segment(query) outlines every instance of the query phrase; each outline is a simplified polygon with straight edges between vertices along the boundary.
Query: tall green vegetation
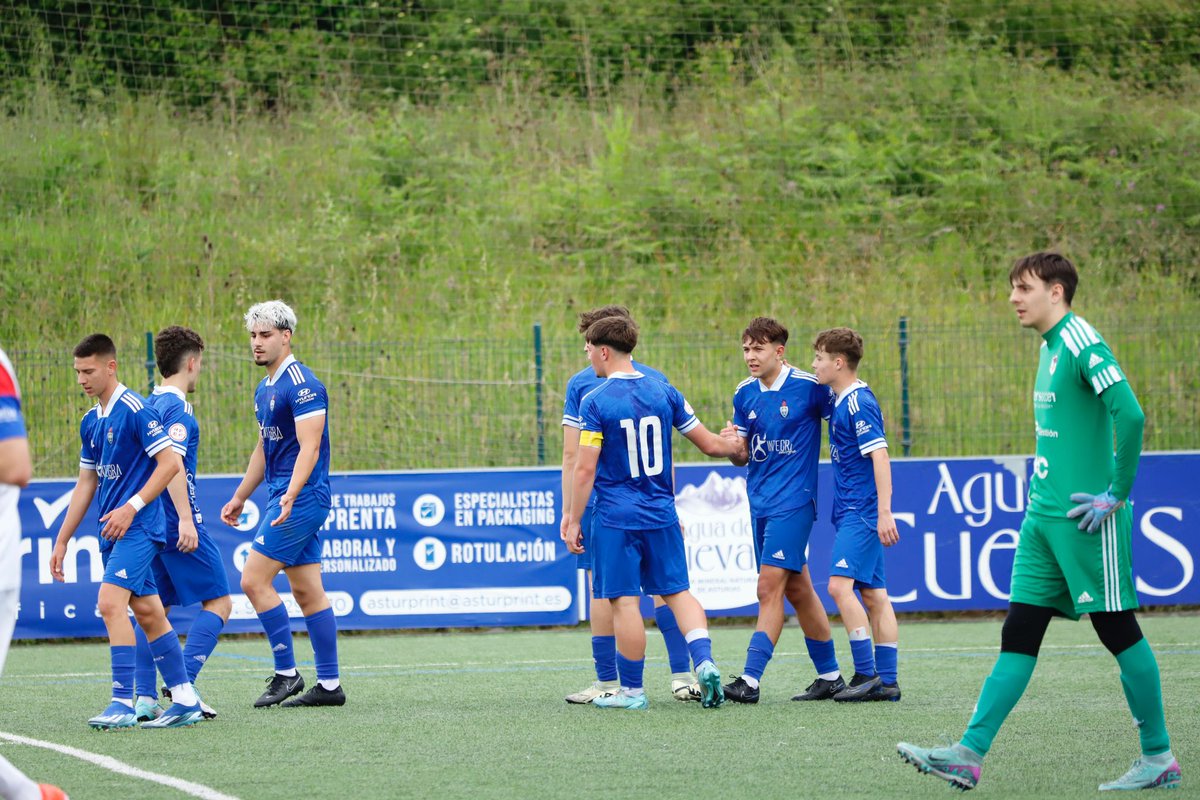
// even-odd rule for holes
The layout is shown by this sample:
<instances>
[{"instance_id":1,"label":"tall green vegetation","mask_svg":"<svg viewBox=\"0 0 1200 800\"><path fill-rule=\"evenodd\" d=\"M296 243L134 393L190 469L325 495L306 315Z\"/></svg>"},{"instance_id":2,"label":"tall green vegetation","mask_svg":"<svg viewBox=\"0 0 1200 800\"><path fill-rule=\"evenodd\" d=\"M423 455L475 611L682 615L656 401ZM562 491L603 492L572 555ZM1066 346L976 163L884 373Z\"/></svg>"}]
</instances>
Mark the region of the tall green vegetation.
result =
<instances>
[{"instance_id":1,"label":"tall green vegetation","mask_svg":"<svg viewBox=\"0 0 1200 800\"><path fill-rule=\"evenodd\" d=\"M657 363L707 404L707 420L722 414L739 367L735 345L720 369L690 369L685 341L734 340L749 316L778 315L796 331L796 361L804 364L808 333L831 323L891 332L901 314L928 328L991 325L1013 336L980 339L976 351L954 352L952 331L920 366L955 360L1025 365L1032 356L1005 309L1007 269L1014 257L1037 248L1062 248L1084 269L1079 308L1098 324L1149 332L1138 384L1165 404L1156 413L1163 447L1196 447L1198 372L1188 351L1200 316L1200 185L1193 172L1200 141L1200 84L1192 6L1168 3L944 4L719 5L707 16L671 3L503 4L504 12L449 2L408 5L409 37L453 64L433 85L388 62L322 61L326 42L355 43L357 35L303 23L286 30L320 32L320 42L294 53L311 67L306 90L275 91L266 78L205 78L187 89L173 72L134 74L88 31L56 45L49 16L29 2L20 27L0 21L0 47L8 56L0 130L0 342L10 351L44 347L63 352L85 330L103 328L127 344L168 323L192 324L228 354L241 344L240 314L252 301L281 295L298 308L308 352L356 346L348 373L434 379L463 370L451 340L486 339L525 354L533 322L542 322L551 348L547 379L555 387L580 365L573 316L582 308L617 300L633 307L650 347L670 341ZM409 398L415 384L387 380L364 392L346 380L355 402L342 467L529 463L531 451L472 438L460 407L439 417L446 429L432 443L415 412L388 421L396 447L371 442L368 430ZM1023 384L1002 402L934 392L917 412L932 430L986 414L1010 425L1002 443L965 432L936 453L995 452L1021 447L1028 426ZM245 37L217 36L222 51L202 61L218 75L232 64L276 64L252 53L266 27L238 24ZM47 424L65 428L78 406L64 360L56 377L25 381L56 410ZM518 399L490 398L486 411L527 438L531 405L523 389ZM496 40L507 29L521 53L449 44L485 35L448 24L464 18ZM241 387L206 403L213 420L242 419L246 400ZM532 378L523 354L485 378L500 383ZM58 441L41 449L42 463L70 471L69 447ZM183 19L166 6L143 21ZM477 72L465 68L471 52L492 66ZM351 11L317 5L320 21ZM217 79L247 94L211 92ZM193 43L168 47L178 63ZM368 66L397 85L374 84Z\"/></svg>"}]
</instances>

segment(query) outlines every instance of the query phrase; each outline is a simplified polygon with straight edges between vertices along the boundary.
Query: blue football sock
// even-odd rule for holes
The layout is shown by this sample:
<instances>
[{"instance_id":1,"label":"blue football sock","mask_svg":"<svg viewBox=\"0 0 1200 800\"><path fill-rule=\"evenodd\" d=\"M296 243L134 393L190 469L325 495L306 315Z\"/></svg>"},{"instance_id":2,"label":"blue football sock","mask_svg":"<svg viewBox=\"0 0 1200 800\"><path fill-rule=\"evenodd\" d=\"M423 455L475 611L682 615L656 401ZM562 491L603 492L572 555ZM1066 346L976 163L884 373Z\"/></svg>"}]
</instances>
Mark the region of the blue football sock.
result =
<instances>
[{"instance_id":1,"label":"blue football sock","mask_svg":"<svg viewBox=\"0 0 1200 800\"><path fill-rule=\"evenodd\" d=\"M667 652L671 673L682 673L689 672L689 649L686 641L669 606L663 605L655 608L654 614L656 623L663 637Z\"/></svg>"},{"instance_id":2,"label":"blue football sock","mask_svg":"<svg viewBox=\"0 0 1200 800\"><path fill-rule=\"evenodd\" d=\"M225 623L219 615L202 609L189 629L183 653L189 682L194 683L199 673L218 643L218 636Z\"/></svg>"},{"instance_id":3,"label":"blue football sock","mask_svg":"<svg viewBox=\"0 0 1200 800\"><path fill-rule=\"evenodd\" d=\"M875 659L877 669L883 683L892 685L897 683L898 662L898 643L880 643L875 646Z\"/></svg>"},{"instance_id":4,"label":"blue football sock","mask_svg":"<svg viewBox=\"0 0 1200 800\"><path fill-rule=\"evenodd\" d=\"M271 646L276 671L294 670L296 666L290 622L285 605L281 602L278 606L265 612L259 613L258 616Z\"/></svg>"},{"instance_id":5,"label":"blue football sock","mask_svg":"<svg viewBox=\"0 0 1200 800\"><path fill-rule=\"evenodd\" d=\"M337 641L337 627L335 615L331 607L304 618L314 653L317 680L336 680L339 676Z\"/></svg>"},{"instance_id":6,"label":"blue football sock","mask_svg":"<svg viewBox=\"0 0 1200 800\"><path fill-rule=\"evenodd\" d=\"M747 651L747 656L743 675L751 677L756 681L760 680L773 653L774 646L767 634L761 631L756 631L752 636Z\"/></svg>"},{"instance_id":7,"label":"blue football sock","mask_svg":"<svg viewBox=\"0 0 1200 800\"><path fill-rule=\"evenodd\" d=\"M189 682L183 660L183 656L178 637L173 629L154 640L149 642L149 647L166 686L172 687Z\"/></svg>"},{"instance_id":8,"label":"blue football sock","mask_svg":"<svg viewBox=\"0 0 1200 800\"><path fill-rule=\"evenodd\" d=\"M685 637L693 663L697 668L705 661L713 661L711 640L706 629L691 630Z\"/></svg>"},{"instance_id":9,"label":"blue football sock","mask_svg":"<svg viewBox=\"0 0 1200 800\"><path fill-rule=\"evenodd\" d=\"M110 646L110 652L112 679L112 697L127 700L132 704L134 693L135 667L135 646Z\"/></svg>"},{"instance_id":10,"label":"blue football sock","mask_svg":"<svg viewBox=\"0 0 1200 800\"><path fill-rule=\"evenodd\" d=\"M819 676L839 671L834 642L832 639L822 641L805 637L806 648Z\"/></svg>"},{"instance_id":11,"label":"blue football sock","mask_svg":"<svg viewBox=\"0 0 1200 800\"><path fill-rule=\"evenodd\" d=\"M158 695L156 690L157 678L157 672L152 654L145 634L141 627L135 624L134 629L136 642L135 661L135 683L138 695L157 699Z\"/></svg>"},{"instance_id":12,"label":"blue football sock","mask_svg":"<svg viewBox=\"0 0 1200 800\"><path fill-rule=\"evenodd\" d=\"M852 639L850 642L855 670L856 674L871 676L877 675L872 644L870 637L862 639Z\"/></svg>"},{"instance_id":13,"label":"blue football sock","mask_svg":"<svg viewBox=\"0 0 1200 800\"><path fill-rule=\"evenodd\" d=\"M616 641L615 636L592 636L592 648L597 680L607 682L617 681L618 675Z\"/></svg>"},{"instance_id":14,"label":"blue football sock","mask_svg":"<svg viewBox=\"0 0 1200 800\"><path fill-rule=\"evenodd\" d=\"M615 657L620 677L621 687L628 689L639 689L643 688L644 659L636 660L627 659L618 652Z\"/></svg>"}]
</instances>

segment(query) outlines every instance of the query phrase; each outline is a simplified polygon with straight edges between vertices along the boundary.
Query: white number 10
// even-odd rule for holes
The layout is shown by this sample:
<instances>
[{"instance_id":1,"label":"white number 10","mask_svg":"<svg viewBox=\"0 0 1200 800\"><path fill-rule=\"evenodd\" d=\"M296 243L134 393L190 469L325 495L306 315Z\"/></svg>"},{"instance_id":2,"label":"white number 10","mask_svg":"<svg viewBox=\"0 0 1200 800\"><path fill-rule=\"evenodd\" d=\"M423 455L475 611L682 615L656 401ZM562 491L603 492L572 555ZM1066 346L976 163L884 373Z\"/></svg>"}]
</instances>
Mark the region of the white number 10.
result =
<instances>
[{"instance_id":1,"label":"white number 10","mask_svg":"<svg viewBox=\"0 0 1200 800\"><path fill-rule=\"evenodd\" d=\"M620 424L626 435L629 464L631 477L638 478L643 472L647 476L654 476L663 473L663 456L662 425L660 419L655 416L639 418L636 433L632 419L621 419ZM653 432L653 449L651 449L651 432Z\"/></svg>"}]
</instances>

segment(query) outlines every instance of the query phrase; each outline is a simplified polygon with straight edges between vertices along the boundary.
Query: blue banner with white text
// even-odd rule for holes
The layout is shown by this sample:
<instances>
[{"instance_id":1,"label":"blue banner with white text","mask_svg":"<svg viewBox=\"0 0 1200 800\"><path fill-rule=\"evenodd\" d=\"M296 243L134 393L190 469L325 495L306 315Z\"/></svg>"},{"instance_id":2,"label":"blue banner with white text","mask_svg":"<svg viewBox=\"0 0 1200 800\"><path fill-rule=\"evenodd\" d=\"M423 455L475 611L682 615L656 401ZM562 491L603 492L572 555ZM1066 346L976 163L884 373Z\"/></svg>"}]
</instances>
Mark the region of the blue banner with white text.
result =
<instances>
[{"instance_id":1,"label":"blue banner with white text","mask_svg":"<svg viewBox=\"0 0 1200 800\"><path fill-rule=\"evenodd\" d=\"M574 559L559 539L560 480L558 468L334 475L332 481L334 505L322 534L324 582L341 629L380 629L573 624L586 604ZM944 611L1005 608L1032 458L893 460L893 506L902 540L887 552L888 587L897 611ZM21 493L19 508L23 529L21 602L15 638L102 637L105 629L96 611L96 593L102 576L96 511L90 509L67 553L64 584L53 583L47 564L73 488L71 481L37 481ZM692 590L712 616L755 614L756 580L744 470L716 462L711 465L680 465L676 470L677 504L684 530ZM1200 502L1192 476L1200 472L1200 453L1143 455L1134 494L1133 570L1143 605L1200 604L1194 561L1200 553ZM222 553L234 595L231 632L260 632L255 612L239 589L240 575L267 497L261 491L250 498L237 529L222 524L218 512L237 486L237 477L200 477L196 489L205 524ZM833 478L828 463L820 467L819 518L811 536L809 562L815 587L830 610L834 608L825 591L834 531L828 519ZM304 625L282 575L276 583L298 630ZM193 608L171 611L177 628L185 630Z\"/></svg>"},{"instance_id":2,"label":"blue banner with white text","mask_svg":"<svg viewBox=\"0 0 1200 800\"><path fill-rule=\"evenodd\" d=\"M323 580L341 629L369 629L568 624L577 622L575 561L558 537L559 483L545 470L334 475L331 481L333 507L321 535ZM19 505L23 531L23 585L15 638L104 636L104 626L96 611L97 589L103 573L99 552L97 515L94 504L71 542L65 564L65 583L55 584L47 566L74 484L66 481L38 481L22 492ZM238 485L240 478L202 477L197 482L197 496L204 522L223 556L233 594L233 611L228 632L261 632L254 610L239 588L241 572L268 498L261 489L246 503L237 529L222 524L218 513ZM281 574L276 583L298 631L303 629L302 614ZM175 625L183 631L196 608L171 611Z\"/></svg>"}]
</instances>

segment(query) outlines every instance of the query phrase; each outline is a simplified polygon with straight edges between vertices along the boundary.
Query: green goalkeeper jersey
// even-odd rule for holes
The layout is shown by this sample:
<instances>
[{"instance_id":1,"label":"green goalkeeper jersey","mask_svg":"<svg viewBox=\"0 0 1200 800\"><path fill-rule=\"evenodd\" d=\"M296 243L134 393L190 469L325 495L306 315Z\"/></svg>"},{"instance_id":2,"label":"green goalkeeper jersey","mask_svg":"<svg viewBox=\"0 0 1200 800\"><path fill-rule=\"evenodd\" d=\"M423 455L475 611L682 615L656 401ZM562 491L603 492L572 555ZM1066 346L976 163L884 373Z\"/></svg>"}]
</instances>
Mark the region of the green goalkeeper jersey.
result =
<instances>
[{"instance_id":1,"label":"green goalkeeper jersey","mask_svg":"<svg viewBox=\"0 0 1200 800\"><path fill-rule=\"evenodd\" d=\"M1034 392L1034 410L1037 445L1029 496L1029 511L1046 517L1063 517L1076 504L1070 501L1070 494L1077 492L1100 493L1114 483L1113 418L1101 395L1126 379L1111 350L1094 328L1070 311L1064 319L1044 335ZM1140 435L1136 447L1140 453Z\"/></svg>"}]
</instances>

